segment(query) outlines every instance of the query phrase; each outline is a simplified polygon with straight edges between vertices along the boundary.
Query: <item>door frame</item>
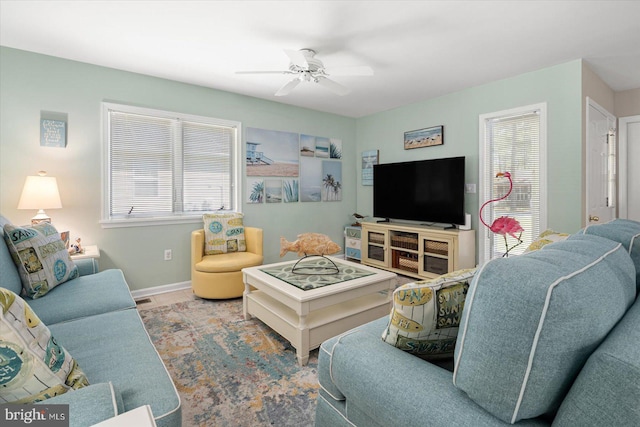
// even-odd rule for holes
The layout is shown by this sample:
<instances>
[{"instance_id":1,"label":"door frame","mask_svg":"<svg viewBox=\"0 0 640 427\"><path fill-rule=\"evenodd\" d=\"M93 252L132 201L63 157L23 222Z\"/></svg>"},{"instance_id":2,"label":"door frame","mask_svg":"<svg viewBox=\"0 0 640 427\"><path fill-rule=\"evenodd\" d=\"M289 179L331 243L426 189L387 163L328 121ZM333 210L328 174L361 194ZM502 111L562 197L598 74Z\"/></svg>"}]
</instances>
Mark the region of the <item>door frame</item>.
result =
<instances>
[{"instance_id":1,"label":"door frame","mask_svg":"<svg viewBox=\"0 0 640 427\"><path fill-rule=\"evenodd\" d=\"M627 126L631 123L640 123L640 115L636 115L619 118L618 121L618 203L618 218L628 218L628 202L627 198L628 192L628 178L627 171L628 165L627 161L628 157L628 145Z\"/></svg>"},{"instance_id":2,"label":"door frame","mask_svg":"<svg viewBox=\"0 0 640 427\"><path fill-rule=\"evenodd\" d=\"M605 116L614 123L614 128L617 128L617 118L606 109L591 98L587 96L586 99L585 124L585 136L584 147L585 159L584 168L585 186L584 213L583 226L588 226L590 213L589 210L589 202L591 174L589 168L590 161L589 153L590 121L590 108L592 107ZM614 205L613 214L614 218L618 215L616 207ZM616 157L616 163L620 157L619 152ZM615 193L619 193L618 189ZM619 201L615 204L618 205Z\"/></svg>"}]
</instances>

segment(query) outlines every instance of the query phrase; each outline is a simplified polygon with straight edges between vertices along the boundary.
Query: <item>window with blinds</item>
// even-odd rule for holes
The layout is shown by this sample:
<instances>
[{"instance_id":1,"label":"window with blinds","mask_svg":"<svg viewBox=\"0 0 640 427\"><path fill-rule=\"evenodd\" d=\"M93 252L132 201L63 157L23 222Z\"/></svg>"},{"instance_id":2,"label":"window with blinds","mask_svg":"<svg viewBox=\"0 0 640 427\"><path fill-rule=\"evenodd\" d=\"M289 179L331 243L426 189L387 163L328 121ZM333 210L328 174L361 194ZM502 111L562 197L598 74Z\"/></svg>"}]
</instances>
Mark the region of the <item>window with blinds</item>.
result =
<instances>
[{"instance_id":1,"label":"window with blinds","mask_svg":"<svg viewBox=\"0 0 640 427\"><path fill-rule=\"evenodd\" d=\"M487 204L482 212L482 216L485 222L490 225L497 219L504 216L516 219L524 230L520 236L522 243L518 244L518 240L510 236L505 239L504 235L494 233L481 224L480 262L484 262L504 255L507 247L516 246L508 253L512 255L521 254L529 245L546 227L546 166L545 162L546 144L546 104L540 104L512 110L494 113L480 116L480 147L480 207L486 200L496 200ZM509 172L513 185L509 197L503 198L509 191L510 186L508 178L495 178L499 172Z\"/></svg>"},{"instance_id":2,"label":"window with blinds","mask_svg":"<svg viewBox=\"0 0 640 427\"><path fill-rule=\"evenodd\" d=\"M204 117L185 115L151 109L104 103L103 107L105 128L105 197L104 222L114 221L118 222L191 217L200 217L202 213L217 210L237 210L239 198L236 192L237 174L240 168L237 159L240 123Z\"/></svg>"}]
</instances>

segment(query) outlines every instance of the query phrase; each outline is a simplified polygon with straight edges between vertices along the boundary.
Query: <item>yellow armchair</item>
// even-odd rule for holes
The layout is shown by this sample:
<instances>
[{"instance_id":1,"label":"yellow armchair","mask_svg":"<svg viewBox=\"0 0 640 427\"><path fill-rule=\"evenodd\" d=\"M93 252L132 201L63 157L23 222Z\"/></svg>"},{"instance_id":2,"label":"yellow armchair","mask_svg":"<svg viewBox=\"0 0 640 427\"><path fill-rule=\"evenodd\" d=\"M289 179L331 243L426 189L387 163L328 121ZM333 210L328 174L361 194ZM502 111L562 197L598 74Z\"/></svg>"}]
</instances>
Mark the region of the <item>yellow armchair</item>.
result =
<instances>
[{"instance_id":1,"label":"yellow armchair","mask_svg":"<svg viewBox=\"0 0 640 427\"><path fill-rule=\"evenodd\" d=\"M246 252L235 252L223 254L209 255L204 255L205 239L204 229L194 230L191 235L191 284L193 292L196 296L207 299L223 299L234 298L242 296L244 289L242 270L243 268L261 265L264 259L263 254L263 229L251 227L245 227Z\"/></svg>"}]
</instances>

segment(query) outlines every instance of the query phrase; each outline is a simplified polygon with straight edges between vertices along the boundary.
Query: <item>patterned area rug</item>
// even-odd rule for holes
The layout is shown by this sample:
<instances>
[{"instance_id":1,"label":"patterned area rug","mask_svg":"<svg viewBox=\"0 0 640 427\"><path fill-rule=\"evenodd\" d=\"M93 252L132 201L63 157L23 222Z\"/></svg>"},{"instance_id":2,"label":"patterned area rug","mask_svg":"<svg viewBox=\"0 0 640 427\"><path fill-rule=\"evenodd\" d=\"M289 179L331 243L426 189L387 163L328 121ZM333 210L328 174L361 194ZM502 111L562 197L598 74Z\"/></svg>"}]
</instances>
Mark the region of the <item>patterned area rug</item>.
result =
<instances>
[{"instance_id":1,"label":"patterned area rug","mask_svg":"<svg viewBox=\"0 0 640 427\"><path fill-rule=\"evenodd\" d=\"M293 426L298 427L313 426L318 391L317 368L318 349L311 352L308 366L298 367L295 350L289 343L256 318L245 322L242 312L242 299L221 301L196 300L139 310L151 338L164 361L176 385L182 401L183 427L202 426Z\"/></svg>"}]
</instances>

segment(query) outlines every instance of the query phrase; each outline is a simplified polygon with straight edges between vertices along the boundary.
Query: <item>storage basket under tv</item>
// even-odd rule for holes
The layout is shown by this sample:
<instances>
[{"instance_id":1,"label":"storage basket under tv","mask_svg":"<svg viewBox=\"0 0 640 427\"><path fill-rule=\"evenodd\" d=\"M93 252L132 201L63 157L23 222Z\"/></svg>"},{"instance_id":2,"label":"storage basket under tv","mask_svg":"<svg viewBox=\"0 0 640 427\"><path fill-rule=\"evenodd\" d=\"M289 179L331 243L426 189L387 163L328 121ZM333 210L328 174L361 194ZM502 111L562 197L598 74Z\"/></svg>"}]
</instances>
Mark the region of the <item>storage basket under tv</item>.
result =
<instances>
[{"instance_id":1,"label":"storage basket under tv","mask_svg":"<svg viewBox=\"0 0 640 427\"><path fill-rule=\"evenodd\" d=\"M419 268L418 259L418 255L416 254L400 251L393 251L393 267L399 269L413 273L417 273Z\"/></svg>"},{"instance_id":2,"label":"storage basket under tv","mask_svg":"<svg viewBox=\"0 0 640 427\"><path fill-rule=\"evenodd\" d=\"M448 255L449 250L448 243L446 242L431 240L424 240L424 251L430 253L441 255Z\"/></svg>"},{"instance_id":3,"label":"storage basket under tv","mask_svg":"<svg viewBox=\"0 0 640 427\"><path fill-rule=\"evenodd\" d=\"M391 246L401 248L413 250L418 250L418 235L409 233L398 233L396 234L392 234L391 239Z\"/></svg>"}]
</instances>

